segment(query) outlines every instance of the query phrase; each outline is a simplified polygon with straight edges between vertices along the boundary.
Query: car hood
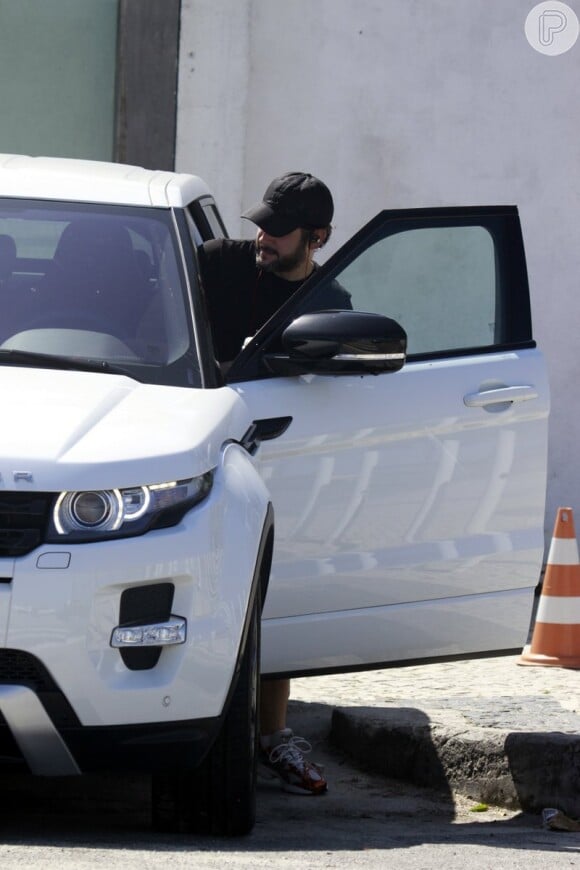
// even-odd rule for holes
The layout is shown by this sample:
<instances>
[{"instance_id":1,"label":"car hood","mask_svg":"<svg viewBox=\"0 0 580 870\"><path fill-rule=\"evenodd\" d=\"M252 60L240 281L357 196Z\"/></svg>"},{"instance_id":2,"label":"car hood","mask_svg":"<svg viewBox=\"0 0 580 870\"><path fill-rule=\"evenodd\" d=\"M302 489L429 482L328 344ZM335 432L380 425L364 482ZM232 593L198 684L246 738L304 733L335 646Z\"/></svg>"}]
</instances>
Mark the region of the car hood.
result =
<instances>
[{"instance_id":1,"label":"car hood","mask_svg":"<svg viewBox=\"0 0 580 870\"><path fill-rule=\"evenodd\" d=\"M221 447L226 440L240 439L252 419L242 399L230 388L206 390L141 384L123 375L10 367L0 367L0 394L4 413L0 436L0 489L57 491L61 490L123 487L186 479L202 473L218 464Z\"/></svg>"}]
</instances>

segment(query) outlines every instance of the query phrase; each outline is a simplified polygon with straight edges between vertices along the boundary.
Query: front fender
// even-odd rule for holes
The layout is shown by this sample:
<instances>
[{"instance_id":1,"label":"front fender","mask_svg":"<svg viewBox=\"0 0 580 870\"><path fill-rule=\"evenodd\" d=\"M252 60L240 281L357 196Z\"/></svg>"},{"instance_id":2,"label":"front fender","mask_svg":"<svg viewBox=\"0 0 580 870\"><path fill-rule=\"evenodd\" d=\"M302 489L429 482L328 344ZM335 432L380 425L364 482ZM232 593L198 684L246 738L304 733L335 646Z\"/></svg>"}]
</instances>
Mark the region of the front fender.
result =
<instances>
[{"instance_id":1,"label":"front fender","mask_svg":"<svg viewBox=\"0 0 580 870\"><path fill-rule=\"evenodd\" d=\"M255 466L254 460L239 444L231 442L223 450L221 467L216 475L216 486L224 488L219 498L224 507L220 533L221 541L216 551L220 554L221 563L219 572L221 605L227 607L232 640L232 679L244 646L244 640L247 623L256 595L260 595L262 604L266 593L271 559L273 535L273 512L268 491Z\"/></svg>"},{"instance_id":2,"label":"front fender","mask_svg":"<svg viewBox=\"0 0 580 870\"><path fill-rule=\"evenodd\" d=\"M222 714L235 676L240 650L243 646L247 615L253 603L261 570L265 526L270 522L270 496L249 455L238 443L227 443L220 452L213 487L206 500L189 511L177 526L152 531L142 537L56 547L50 544L14 561L11 584L3 584L0 612L5 617L3 646L39 657L70 704L81 726L121 726L216 718ZM110 641L113 628L119 624L121 598L126 589L146 589L162 582L175 587L171 612L187 620L187 642L164 649L157 663L149 669L133 670L126 667ZM42 568L42 557L65 550L67 558L50 571Z\"/></svg>"}]
</instances>

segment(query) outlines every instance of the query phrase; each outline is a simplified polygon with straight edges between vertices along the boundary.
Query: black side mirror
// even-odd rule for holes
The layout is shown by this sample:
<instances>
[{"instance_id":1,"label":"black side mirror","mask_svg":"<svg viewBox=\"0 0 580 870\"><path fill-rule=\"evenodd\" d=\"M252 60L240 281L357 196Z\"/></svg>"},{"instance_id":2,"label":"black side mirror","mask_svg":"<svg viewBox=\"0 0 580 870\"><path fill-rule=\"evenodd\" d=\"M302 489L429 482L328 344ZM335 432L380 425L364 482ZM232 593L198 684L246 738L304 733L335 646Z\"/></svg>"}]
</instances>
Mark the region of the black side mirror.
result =
<instances>
[{"instance_id":1,"label":"black side mirror","mask_svg":"<svg viewBox=\"0 0 580 870\"><path fill-rule=\"evenodd\" d=\"M268 354L264 355L264 363L270 372L281 375L296 375L309 373L333 375L348 374L375 374L398 371L405 364L407 336L403 328L395 321L382 315L348 310L330 310L302 315L292 322L282 333L282 343L285 353Z\"/></svg>"}]
</instances>

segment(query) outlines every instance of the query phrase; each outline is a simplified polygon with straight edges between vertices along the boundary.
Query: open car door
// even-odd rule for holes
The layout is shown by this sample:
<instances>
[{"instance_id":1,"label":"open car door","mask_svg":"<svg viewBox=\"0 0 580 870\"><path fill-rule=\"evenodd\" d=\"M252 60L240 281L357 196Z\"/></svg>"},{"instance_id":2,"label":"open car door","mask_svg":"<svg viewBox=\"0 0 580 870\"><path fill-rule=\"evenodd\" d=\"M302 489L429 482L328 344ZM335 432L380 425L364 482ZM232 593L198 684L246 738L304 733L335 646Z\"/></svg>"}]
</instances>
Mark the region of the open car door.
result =
<instances>
[{"instance_id":1,"label":"open car door","mask_svg":"<svg viewBox=\"0 0 580 870\"><path fill-rule=\"evenodd\" d=\"M274 562L263 618L263 674L302 674L520 649L525 641L542 560L547 451L548 386L543 360L533 341L525 259L517 208L504 206L386 211L377 216L308 280L247 345L231 367L227 381L248 403L256 423L256 459L272 496L277 521ZM354 312L387 316L385 342L365 341L369 317L356 328L352 315L314 315L330 307L337 286L348 292ZM385 358L405 344L397 340L397 323L407 333L407 359L383 365ZM337 338L330 327L341 318L348 321ZM384 359L373 368L368 355Z\"/></svg>"}]
</instances>

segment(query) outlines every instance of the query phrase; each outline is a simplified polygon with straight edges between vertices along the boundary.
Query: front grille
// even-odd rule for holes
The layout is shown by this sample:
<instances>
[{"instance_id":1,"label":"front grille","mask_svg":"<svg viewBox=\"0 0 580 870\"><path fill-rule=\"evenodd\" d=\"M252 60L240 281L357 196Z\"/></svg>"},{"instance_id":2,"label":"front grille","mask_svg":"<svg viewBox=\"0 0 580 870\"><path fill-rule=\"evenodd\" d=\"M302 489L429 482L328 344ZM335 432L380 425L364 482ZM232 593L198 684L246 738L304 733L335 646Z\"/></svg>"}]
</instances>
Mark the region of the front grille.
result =
<instances>
[{"instance_id":1,"label":"front grille","mask_svg":"<svg viewBox=\"0 0 580 870\"><path fill-rule=\"evenodd\" d=\"M36 693L58 691L58 687L45 667L34 655L24 651L12 649L0 649L0 684L14 684L27 686L35 691Z\"/></svg>"},{"instance_id":2,"label":"front grille","mask_svg":"<svg viewBox=\"0 0 580 870\"><path fill-rule=\"evenodd\" d=\"M44 541L51 508L54 497L51 493L0 492L0 557L13 557L25 555L35 549Z\"/></svg>"},{"instance_id":3,"label":"front grille","mask_svg":"<svg viewBox=\"0 0 580 870\"><path fill-rule=\"evenodd\" d=\"M42 662L33 655L27 652L15 649L0 649L0 685L19 685L28 687L35 692L54 723L58 728L73 727L79 724L76 716L66 698Z\"/></svg>"}]
</instances>

